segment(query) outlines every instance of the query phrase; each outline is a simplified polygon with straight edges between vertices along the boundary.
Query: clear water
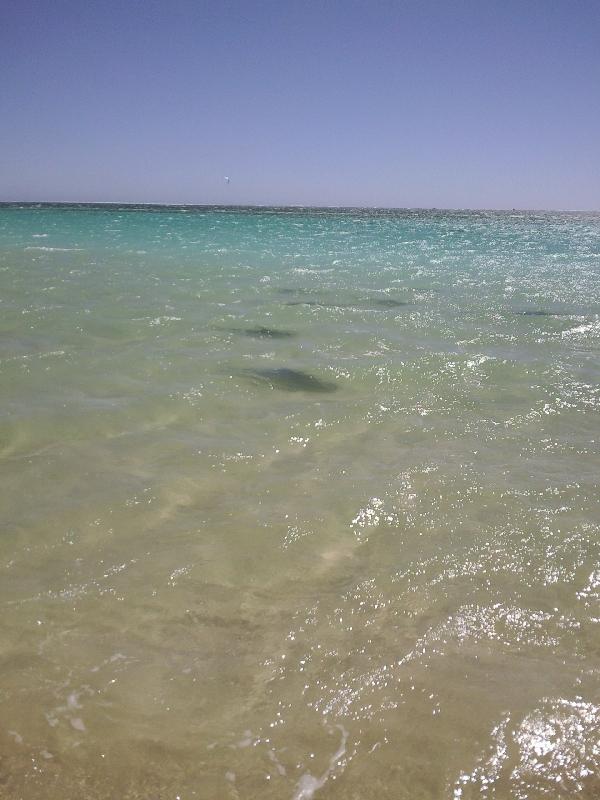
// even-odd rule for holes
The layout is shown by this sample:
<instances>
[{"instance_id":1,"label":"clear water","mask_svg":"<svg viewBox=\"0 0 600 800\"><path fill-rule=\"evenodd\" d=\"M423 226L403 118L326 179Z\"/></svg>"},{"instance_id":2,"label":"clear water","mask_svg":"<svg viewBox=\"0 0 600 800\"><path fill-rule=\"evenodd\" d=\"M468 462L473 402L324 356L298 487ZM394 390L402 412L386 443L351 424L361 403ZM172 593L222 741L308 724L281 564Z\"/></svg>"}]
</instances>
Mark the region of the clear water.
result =
<instances>
[{"instance_id":1,"label":"clear water","mask_svg":"<svg viewBox=\"0 0 600 800\"><path fill-rule=\"evenodd\" d=\"M2 534L0 538L0 724L2 796L11 800L281 798L290 800L599 797L600 789L600 216L578 214L6 206L0 208L0 329Z\"/></svg>"}]
</instances>

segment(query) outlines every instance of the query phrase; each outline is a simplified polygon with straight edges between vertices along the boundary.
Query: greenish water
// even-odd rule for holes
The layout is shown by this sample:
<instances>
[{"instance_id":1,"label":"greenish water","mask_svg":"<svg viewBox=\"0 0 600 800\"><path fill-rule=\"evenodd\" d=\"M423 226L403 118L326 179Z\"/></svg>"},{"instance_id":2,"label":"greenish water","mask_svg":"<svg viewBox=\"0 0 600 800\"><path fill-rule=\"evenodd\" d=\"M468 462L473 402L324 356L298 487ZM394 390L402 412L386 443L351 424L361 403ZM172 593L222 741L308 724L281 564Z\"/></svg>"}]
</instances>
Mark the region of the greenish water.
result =
<instances>
[{"instance_id":1,"label":"greenish water","mask_svg":"<svg viewBox=\"0 0 600 800\"><path fill-rule=\"evenodd\" d=\"M0 206L0 463L2 486L0 677L0 794L9 800L279 798L292 800L599 797L600 783L600 216L581 214Z\"/></svg>"}]
</instances>

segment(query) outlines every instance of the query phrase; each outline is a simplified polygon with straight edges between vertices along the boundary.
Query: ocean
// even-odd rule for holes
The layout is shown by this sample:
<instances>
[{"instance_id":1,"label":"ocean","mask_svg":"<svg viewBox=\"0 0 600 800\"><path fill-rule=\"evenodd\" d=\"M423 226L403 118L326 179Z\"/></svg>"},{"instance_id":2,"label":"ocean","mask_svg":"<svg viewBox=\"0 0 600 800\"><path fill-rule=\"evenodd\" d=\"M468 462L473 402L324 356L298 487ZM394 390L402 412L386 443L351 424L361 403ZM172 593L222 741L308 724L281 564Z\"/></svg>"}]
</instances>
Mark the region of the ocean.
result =
<instances>
[{"instance_id":1,"label":"ocean","mask_svg":"<svg viewBox=\"0 0 600 800\"><path fill-rule=\"evenodd\" d=\"M4 204L0 208L0 332L2 533L0 537L0 795L7 800L276 800L486 800L600 797L600 215L581 213Z\"/></svg>"}]
</instances>

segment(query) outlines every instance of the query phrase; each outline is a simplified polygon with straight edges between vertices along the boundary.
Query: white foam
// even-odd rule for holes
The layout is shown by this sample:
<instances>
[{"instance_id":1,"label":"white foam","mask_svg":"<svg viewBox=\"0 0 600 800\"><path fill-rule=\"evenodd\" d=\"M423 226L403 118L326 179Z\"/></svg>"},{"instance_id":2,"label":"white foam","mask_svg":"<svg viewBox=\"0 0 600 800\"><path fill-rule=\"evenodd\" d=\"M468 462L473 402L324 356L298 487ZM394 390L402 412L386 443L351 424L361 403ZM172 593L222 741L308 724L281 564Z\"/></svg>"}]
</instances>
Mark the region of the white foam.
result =
<instances>
[{"instance_id":1,"label":"white foam","mask_svg":"<svg viewBox=\"0 0 600 800\"><path fill-rule=\"evenodd\" d=\"M337 765L338 760L345 756L348 733L343 726L339 725L337 727L341 732L342 736L340 746L333 756L330 758L328 767L322 775L318 778L308 773L302 775L297 784L295 792L293 796L293 800L312 800L315 792L322 787L327 781Z\"/></svg>"},{"instance_id":2,"label":"white foam","mask_svg":"<svg viewBox=\"0 0 600 800\"><path fill-rule=\"evenodd\" d=\"M79 252L83 251L83 248L63 248L44 246L28 246L24 248L27 251L33 251L56 252Z\"/></svg>"},{"instance_id":3,"label":"white foam","mask_svg":"<svg viewBox=\"0 0 600 800\"><path fill-rule=\"evenodd\" d=\"M182 317L170 316L164 315L166 316L160 316L150 321L149 326L157 326L162 325L168 322L177 321L181 321Z\"/></svg>"}]
</instances>

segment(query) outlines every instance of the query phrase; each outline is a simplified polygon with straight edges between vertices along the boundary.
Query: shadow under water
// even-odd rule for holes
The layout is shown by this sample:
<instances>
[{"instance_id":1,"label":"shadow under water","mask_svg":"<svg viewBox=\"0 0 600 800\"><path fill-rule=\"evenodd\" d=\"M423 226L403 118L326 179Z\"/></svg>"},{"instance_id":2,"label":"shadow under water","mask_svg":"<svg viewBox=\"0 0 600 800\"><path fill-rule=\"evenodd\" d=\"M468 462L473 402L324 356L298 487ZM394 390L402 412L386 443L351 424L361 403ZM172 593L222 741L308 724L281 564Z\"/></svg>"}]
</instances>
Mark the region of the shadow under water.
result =
<instances>
[{"instance_id":1,"label":"shadow under water","mask_svg":"<svg viewBox=\"0 0 600 800\"><path fill-rule=\"evenodd\" d=\"M369 301L373 307L390 308L394 308L409 305L409 301L402 301L396 300L392 298L376 298ZM365 305L364 308L371 307L371 305Z\"/></svg>"},{"instance_id":2,"label":"shadow under water","mask_svg":"<svg viewBox=\"0 0 600 800\"><path fill-rule=\"evenodd\" d=\"M248 328L241 330L235 329L234 332L243 334L243 335L254 338L263 338L280 339L292 337L296 335L294 332L260 326Z\"/></svg>"},{"instance_id":3,"label":"shadow under water","mask_svg":"<svg viewBox=\"0 0 600 800\"><path fill-rule=\"evenodd\" d=\"M372 310L391 308L396 308L410 305L409 301L401 301L390 298L368 298L366 299L360 299L353 302L346 303L330 302L323 302L312 300L297 300L285 302L286 306L308 306L335 309L349 309Z\"/></svg>"},{"instance_id":4,"label":"shadow under water","mask_svg":"<svg viewBox=\"0 0 600 800\"><path fill-rule=\"evenodd\" d=\"M271 389L280 389L286 391L298 392L329 393L336 391L338 388L334 382L323 380L303 371L287 368L273 368L271 369L249 370L244 371L245 375L265 383L269 384Z\"/></svg>"}]
</instances>

